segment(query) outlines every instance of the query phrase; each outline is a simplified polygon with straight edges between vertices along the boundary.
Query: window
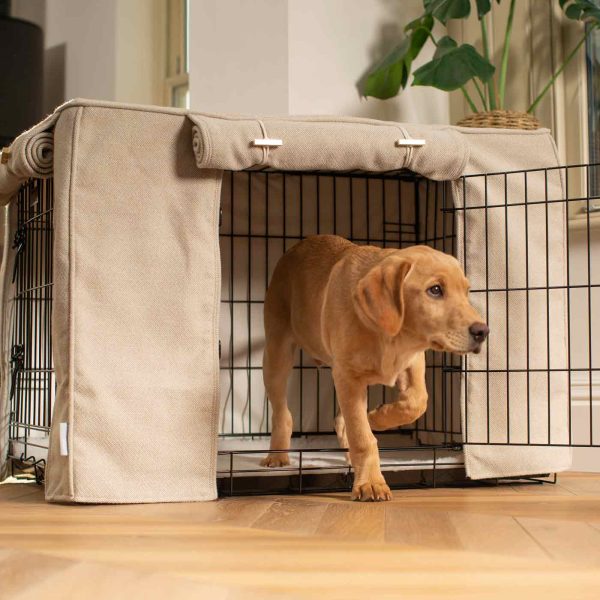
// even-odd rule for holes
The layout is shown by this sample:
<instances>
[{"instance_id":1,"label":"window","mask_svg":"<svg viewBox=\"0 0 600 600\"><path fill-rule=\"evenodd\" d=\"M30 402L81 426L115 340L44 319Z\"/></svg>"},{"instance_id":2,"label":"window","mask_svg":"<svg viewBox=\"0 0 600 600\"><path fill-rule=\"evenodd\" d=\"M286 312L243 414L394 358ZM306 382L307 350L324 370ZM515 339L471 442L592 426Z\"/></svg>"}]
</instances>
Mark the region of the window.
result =
<instances>
[{"instance_id":1,"label":"window","mask_svg":"<svg viewBox=\"0 0 600 600\"><path fill-rule=\"evenodd\" d=\"M189 57L188 44L189 0L166 0L166 64L164 84L164 101L166 105L182 108L189 108L190 103L189 94Z\"/></svg>"},{"instance_id":2,"label":"window","mask_svg":"<svg viewBox=\"0 0 600 600\"><path fill-rule=\"evenodd\" d=\"M589 164L600 164L600 31L595 30L587 37L586 46L587 81L588 111L589 153ZM600 197L600 169L593 167L590 171L589 192L592 198ZM600 212L600 205L594 202L589 211Z\"/></svg>"}]
</instances>

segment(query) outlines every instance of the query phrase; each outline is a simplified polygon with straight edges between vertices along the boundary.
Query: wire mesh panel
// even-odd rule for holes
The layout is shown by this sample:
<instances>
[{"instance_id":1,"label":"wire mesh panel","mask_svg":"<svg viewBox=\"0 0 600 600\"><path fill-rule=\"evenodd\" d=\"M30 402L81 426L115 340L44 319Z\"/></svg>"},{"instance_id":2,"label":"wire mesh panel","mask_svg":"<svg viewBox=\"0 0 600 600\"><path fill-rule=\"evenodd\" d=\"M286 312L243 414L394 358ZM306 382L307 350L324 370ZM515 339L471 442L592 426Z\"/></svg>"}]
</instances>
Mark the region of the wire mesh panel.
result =
<instances>
[{"instance_id":1,"label":"wire mesh panel","mask_svg":"<svg viewBox=\"0 0 600 600\"><path fill-rule=\"evenodd\" d=\"M32 180L21 188L16 201L16 231L12 247L14 265L12 273L13 293L7 308L12 312L10 405L9 435L18 458L39 454L38 448L46 448L55 390L55 382L52 358L52 342L51 319L52 304L53 192L53 180Z\"/></svg>"},{"instance_id":2,"label":"wire mesh panel","mask_svg":"<svg viewBox=\"0 0 600 600\"><path fill-rule=\"evenodd\" d=\"M389 175L251 172L225 174L222 196L222 213L220 229L222 268L221 353L221 435L227 437L267 435L269 431L269 407L262 380L262 354L264 346L263 302L272 272L283 253L307 236L317 234L337 234L358 244L368 244L386 248L402 248L421 243L452 253L455 246L454 212L445 208L452 206L447 185L422 179L410 173L397 173ZM294 421L294 436L334 434L333 422L336 412L335 391L329 368L319 367L300 350L288 387L288 402ZM442 435L428 442L453 442L460 434L460 416L452 382L458 381L455 359L433 351L428 354L428 380L431 408L418 424L404 429ZM383 386L371 386L367 404L372 408L392 400L393 391Z\"/></svg>"},{"instance_id":3,"label":"wire mesh panel","mask_svg":"<svg viewBox=\"0 0 600 600\"><path fill-rule=\"evenodd\" d=\"M416 422L415 428L421 442L428 443L462 443L462 427L460 411L460 384L461 358L455 355L429 350L426 354L427 369L426 378L429 397L427 412ZM455 256L457 252L457 232L455 216L450 190L447 184L422 179L419 190L417 219L419 231L417 243L428 245L438 250Z\"/></svg>"},{"instance_id":4,"label":"wire mesh panel","mask_svg":"<svg viewBox=\"0 0 600 600\"><path fill-rule=\"evenodd\" d=\"M599 169L595 164L464 177L460 184L464 207L456 209L465 224L462 234L463 247L477 235L479 255L464 256L465 270L471 281L471 296L490 326L491 336L481 355L465 357L466 422L465 439L466 444L486 444L502 446L600 446L600 382L599 377L600 359L598 310L600 306L600 273L598 259L600 236L593 210L596 200L590 195L590 184Z\"/></svg>"}]
</instances>

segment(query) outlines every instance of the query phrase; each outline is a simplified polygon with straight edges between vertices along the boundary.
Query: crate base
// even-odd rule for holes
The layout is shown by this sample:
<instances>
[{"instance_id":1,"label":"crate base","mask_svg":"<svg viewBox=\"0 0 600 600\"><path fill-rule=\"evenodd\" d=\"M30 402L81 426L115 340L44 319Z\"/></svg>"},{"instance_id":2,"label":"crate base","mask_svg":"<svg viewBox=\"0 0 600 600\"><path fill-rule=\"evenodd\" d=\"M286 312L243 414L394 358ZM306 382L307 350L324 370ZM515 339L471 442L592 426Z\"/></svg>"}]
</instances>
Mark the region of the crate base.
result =
<instances>
[{"instance_id":1,"label":"crate base","mask_svg":"<svg viewBox=\"0 0 600 600\"><path fill-rule=\"evenodd\" d=\"M269 468L261 466L260 462L269 452L263 449L231 450L221 450L218 459L218 476L248 477L246 476L269 477L285 475L319 473L344 474L351 470L346 459L345 452L337 448L291 449L290 454L290 464L284 467ZM381 470L385 472L430 469L455 469L464 467L462 448L458 446L452 447L432 446L430 447L382 448L380 452Z\"/></svg>"}]
</instances>

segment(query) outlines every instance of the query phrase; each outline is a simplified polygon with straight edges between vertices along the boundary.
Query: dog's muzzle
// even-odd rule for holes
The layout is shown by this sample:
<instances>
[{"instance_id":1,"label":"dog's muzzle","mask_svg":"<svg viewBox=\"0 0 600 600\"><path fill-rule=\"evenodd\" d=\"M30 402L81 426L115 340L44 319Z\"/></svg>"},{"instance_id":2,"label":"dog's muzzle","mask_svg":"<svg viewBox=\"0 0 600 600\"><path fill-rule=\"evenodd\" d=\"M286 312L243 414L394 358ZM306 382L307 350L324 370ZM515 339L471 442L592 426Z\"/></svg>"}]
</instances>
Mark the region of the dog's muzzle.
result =
<instances>
[{"instance_id":1,"label":"dog's muzzle","mask_svg":"<svg viewBox=\"0 0 600 600\"><path fill-rule=\"evenodd\" d=\"M485 340L489 334L489 328L486 323L480 322L476 322L469 327L469 332L472 342L472 351L476 354L480 353L482 344Z\"/></svg>"}]
</instances>

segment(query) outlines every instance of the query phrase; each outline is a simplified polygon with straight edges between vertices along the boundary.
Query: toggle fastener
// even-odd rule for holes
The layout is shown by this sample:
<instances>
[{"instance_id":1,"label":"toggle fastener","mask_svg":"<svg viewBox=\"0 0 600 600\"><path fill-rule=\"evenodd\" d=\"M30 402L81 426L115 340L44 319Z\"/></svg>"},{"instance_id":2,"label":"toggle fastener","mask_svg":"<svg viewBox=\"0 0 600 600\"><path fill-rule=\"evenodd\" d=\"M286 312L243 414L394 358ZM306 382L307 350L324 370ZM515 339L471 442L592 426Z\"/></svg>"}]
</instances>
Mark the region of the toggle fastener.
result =
<instances>
[{"instance_id":1,"label":"toggle fastener","mask_svg":"<svg viewBox=\"0 0 600 600\"><path fill-rule=\"evenodd\" d=\"M396 146L401 147L420 147L426 145L426 139L419 139L403 138L396 140Z\"/></svg>"},{"instance_id":2,"label":"toggle fastener","mask_svg":"<svg viewBox=\"0 0 600 600\"><path fill-rule=\"evenodd\" d=\"M253 146L258 147L277 147L283 145L283 140L279 139L269 138L258 138L253 140Z\"/></svg>"}]
</instances>

